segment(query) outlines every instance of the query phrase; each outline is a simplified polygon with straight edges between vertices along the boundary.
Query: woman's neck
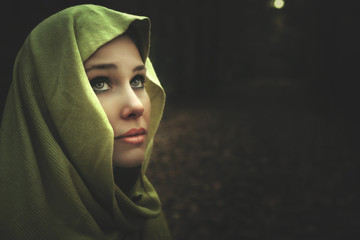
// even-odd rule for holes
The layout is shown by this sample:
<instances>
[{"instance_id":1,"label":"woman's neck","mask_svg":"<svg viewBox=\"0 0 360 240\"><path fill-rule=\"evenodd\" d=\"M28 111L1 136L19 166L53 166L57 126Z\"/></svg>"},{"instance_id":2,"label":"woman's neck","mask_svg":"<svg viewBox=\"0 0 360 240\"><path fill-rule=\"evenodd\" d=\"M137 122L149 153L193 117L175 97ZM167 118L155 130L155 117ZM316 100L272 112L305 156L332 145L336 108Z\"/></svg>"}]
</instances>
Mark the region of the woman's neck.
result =
<instances>
[{"instance_id":1,"label":"woman's neck","mask_svg":"<svg viewBox=\"0 0 360 240\"><path fill-rule=\"evenodd\" d=\"M115 182L122 191L127 195L131 189L135 184L137 180L140 175L141 169L141 164L140 166L128 168L120 167L115 167L114 170L114 178Z\"/></svg>"}]
</instances>

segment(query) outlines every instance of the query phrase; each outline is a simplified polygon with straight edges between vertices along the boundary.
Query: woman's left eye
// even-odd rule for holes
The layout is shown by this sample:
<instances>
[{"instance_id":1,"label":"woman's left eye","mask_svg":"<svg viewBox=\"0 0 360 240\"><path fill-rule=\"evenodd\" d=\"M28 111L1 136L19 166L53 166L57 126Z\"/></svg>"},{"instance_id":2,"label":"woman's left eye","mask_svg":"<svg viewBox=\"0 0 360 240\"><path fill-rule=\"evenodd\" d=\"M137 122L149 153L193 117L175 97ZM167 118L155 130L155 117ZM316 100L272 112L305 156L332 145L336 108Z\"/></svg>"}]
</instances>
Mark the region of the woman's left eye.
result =
<instances>
[{"instance_id":1,"label":"woman's left eye","mask_svg":"<svg viewBox=\"0 0 360 240\"><path fill-rule=\"evenodd\" d=\"M136 89L139 88L144 88L145 78L145 76L141 75L136 75L130 82L131 87Z\"/></svg>"},{"instance_id":2,"label":"woman's left eye","mask_svg":"<svg viewBox=\"0 0 360 240\"><path fill-rule=\"evenodd\" d=\"M107 91L111 89L110 83L110 79L108 77L102 76L98 76L91 80L90 83L93 89L96 94L101 93Z\"/></svg>"}]
</instances>

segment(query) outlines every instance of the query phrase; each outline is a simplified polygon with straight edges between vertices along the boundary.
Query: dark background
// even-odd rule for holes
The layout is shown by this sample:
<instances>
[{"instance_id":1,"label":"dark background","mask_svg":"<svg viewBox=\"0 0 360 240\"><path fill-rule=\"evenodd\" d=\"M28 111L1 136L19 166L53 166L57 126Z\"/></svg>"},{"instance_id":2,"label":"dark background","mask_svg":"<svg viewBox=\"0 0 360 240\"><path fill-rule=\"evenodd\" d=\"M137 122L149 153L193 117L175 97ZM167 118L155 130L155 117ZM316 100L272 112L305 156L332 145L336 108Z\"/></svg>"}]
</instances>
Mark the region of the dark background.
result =
<instances>
[{"instance_id":1,"label":"dark background","mask_svg":"<svg viewBox=\"0 0 360 240\"><path fill-rule=\"evenodd\" d=\"M176 1L154 0L133 0L129 1L91 1L116 10L150 17L152 24L152 46L150 55L159 77L167 92L167 104L163 120L157 136L153 158L148 173L150 178L158 190L175 239L359 239L359 182L358 126L360 42L359 35L359 4L355 1L317 0L285 1L285 7L280 10L273 8L270 0L212 0ZM25 1L13 0L2 5L1 26L1 106L3 104L10 81L14 59L25 38L40 21L65 7L90 1Z\"/></svg>"}]
</instances>

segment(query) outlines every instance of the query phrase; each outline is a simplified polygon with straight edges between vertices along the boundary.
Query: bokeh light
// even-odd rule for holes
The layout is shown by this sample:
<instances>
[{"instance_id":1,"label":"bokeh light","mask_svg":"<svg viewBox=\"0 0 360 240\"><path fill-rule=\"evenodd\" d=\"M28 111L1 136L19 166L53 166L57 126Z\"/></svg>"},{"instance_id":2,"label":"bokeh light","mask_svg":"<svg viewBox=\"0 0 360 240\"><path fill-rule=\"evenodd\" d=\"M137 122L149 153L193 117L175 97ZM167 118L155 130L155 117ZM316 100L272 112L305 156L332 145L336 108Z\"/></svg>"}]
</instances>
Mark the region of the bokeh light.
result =
<instances>
[{"instance_id":1,"label":"bokeh light","mask_svg":"<svg viewBox=\"0 0 360 240\"><path fill-rule=\"evenodd\" d=\"M284 0L274 0L273 2L273 6L278 9L282 9L283 8L285 4Z\"/></svg>"}]
</instances>

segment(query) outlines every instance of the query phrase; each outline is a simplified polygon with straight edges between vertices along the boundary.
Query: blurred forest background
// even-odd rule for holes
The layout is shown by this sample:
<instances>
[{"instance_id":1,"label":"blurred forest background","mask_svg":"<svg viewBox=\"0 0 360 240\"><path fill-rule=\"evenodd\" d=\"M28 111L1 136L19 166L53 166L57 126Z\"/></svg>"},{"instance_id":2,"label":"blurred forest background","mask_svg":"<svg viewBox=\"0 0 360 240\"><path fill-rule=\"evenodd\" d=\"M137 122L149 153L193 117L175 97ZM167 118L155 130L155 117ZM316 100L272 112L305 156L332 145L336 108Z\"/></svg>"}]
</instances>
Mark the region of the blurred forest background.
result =
<instances>
[{"instance_id":1,"label":"blurred forest background","mask_svg":"<svg viewBox=\"0 0 360 240\"><path fill-rule=\"evenodd\" d=\"M360 168L358 144L359 124L359 70L360 62L359 15L360 9L357 1L321 0L285 0L284 8L276 9L272 0L186 0L182 1L160 0L75 1L67 0L50 1L40 0L27 1L14 0L2 3L1 28L1 107L5 98L15 57L25 38L40 21L66 7L83 3L95 3L117 10L150 17L152 24L152 44L150 56L160 79L167 92L167 103L163 120L156 139L155 148L148 174L158 191L175 240L188 239L360 239L359 172Z\"/></svg>"}]
</instances>

